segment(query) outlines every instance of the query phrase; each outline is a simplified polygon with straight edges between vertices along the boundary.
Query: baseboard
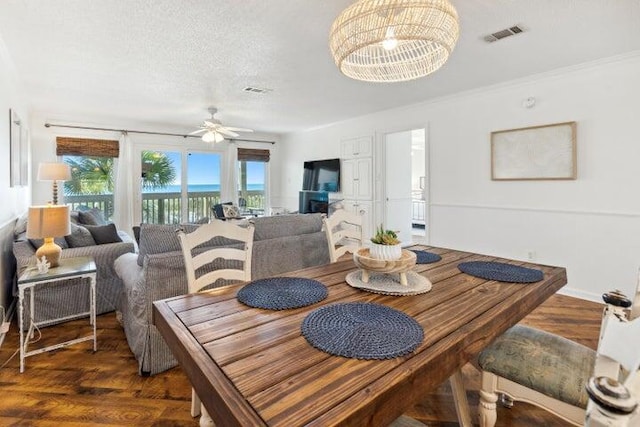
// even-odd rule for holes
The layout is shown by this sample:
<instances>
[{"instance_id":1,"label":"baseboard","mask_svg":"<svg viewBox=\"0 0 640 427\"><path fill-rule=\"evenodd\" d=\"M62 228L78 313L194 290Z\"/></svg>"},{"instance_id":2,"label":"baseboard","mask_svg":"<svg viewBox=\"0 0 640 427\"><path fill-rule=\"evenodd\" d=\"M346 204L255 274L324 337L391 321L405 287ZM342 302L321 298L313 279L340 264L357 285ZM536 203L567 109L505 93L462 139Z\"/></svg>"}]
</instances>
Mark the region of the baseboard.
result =
<instances>
[{"instance_id":1,"label":"baseboard","mask_svg":"<svg viewBox=\"0 0 640 427\"><path fill-rule=\"evenodd\" d=\"M577 298L585 300L599 303L603 303L602 294L598 294L581 290L574 288L567 287L563 287L556 293Z\"/></svg>"}]
</instances>

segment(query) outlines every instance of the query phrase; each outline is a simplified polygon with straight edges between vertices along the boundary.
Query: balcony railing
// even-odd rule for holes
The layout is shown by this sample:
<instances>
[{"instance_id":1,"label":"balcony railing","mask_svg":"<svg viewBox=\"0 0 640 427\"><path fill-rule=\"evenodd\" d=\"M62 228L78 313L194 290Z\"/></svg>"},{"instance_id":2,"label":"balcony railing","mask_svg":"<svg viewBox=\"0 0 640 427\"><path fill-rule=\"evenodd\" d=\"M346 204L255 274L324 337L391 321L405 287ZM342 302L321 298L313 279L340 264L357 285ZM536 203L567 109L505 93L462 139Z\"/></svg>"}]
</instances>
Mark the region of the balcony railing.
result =
<instances>
[{"instance_id":1,"label":"balcony railing","mask_svg":"<svg viewBox=\"0 0 640 427\"><path fill-rule=\"evenodd\" d=\"M220 192L188 192L187 203L188 208L186 221L181 220L181 193L169 192L171 193L142 193L142 222L158 224L178 224L184 222L195 222L205 217L211 217L213 205L220 203ZM113 194L93 195L65 196L65 203L70 205L72 210L96 208L102 212L106 219L110 219L113 214ZM258 210L265 208L265 199L262 191L247 191L245 197L247 210L251 209Z\"/></svg>"}]
</instances>

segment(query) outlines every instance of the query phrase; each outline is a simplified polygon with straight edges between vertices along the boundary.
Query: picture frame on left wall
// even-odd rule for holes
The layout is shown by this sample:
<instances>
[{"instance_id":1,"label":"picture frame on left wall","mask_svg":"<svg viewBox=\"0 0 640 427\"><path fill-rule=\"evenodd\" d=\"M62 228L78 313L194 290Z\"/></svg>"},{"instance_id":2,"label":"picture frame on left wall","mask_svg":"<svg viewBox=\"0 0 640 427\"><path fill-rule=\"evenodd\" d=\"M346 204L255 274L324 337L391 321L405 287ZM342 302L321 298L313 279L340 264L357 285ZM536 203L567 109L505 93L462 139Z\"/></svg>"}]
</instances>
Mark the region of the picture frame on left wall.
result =
<instances>
[{"instance_id":1,"label":"picture frame on left wall","mask_svg":"<svg viewBox=\"0 0 640 427\"><path fill-rule=\"evenodd\" d=\"M22 160L23 152L21 144L22 135L21 128L21 121L15 110L9 108L10 152L10 186L15 187L24 185L23 181ZM23 178L27 178L25 173Z\"/></svg>"}]
</instances>

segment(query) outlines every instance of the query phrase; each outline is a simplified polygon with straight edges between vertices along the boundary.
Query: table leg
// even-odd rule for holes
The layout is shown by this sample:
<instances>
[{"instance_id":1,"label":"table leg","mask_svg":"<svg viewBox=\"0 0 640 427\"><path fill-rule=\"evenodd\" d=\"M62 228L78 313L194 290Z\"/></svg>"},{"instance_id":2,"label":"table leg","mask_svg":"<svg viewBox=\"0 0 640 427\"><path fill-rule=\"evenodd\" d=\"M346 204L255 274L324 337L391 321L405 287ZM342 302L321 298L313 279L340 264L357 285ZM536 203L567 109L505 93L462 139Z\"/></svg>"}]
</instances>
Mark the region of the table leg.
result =
<instances>
[{"instance_id":1,"label":"table leg","mask_svg":"<svg viewBox=\"0 0 640 427\"><path fill-rule=\"evenodd\" d=\"M93 329L93 351L96 352L97 350L97 346L96 315L96 279L95 275L90 277L90 300L91 298L90 305L90 321L92 325Z\"/></svg>"},{"instance_id":2,"label":"table leg","mask_svg":"<svg viewBox=\"0 0 640 427\"><path fill-rule=\"evenodd\" d=\"M34 332L33 323L35 320L35 287L31 287L30 290L30 301L29 326L29 339L33 340L34 336Z\"/></svg>"},{"instance_id":3,"label":"table leg","mask_svg":"<svg viewBox=\"0 0 640 427\"><path fill-rule=\"evenodd\" d=\"M408 286L407 278L406 276L406 272L402 272L398 275L400 275L400 281L401 285L406 286Z\"/></svg>"},{"instance_id":4,"label":"table leg","mask_svg":"<svg viewBox=\"0 0 640 427\"><path fill-rule=\"evenodd\" d=\"M367 270L363 269L362 270L361 269L362 273L361 277L362 281L362 282L367 283L369 282L369 273Z\"/></svg>"},{"instance_id":5,"label":"table leg","mask_svg":"<svg viewBox=\"0 0 640 427\"><path fill-rule=\"evenodd\" d=\"M20 287L19 292L19 299L18 303L19 315L19 326L20 348L20 373L24 373L24 362L25 358L24 353L25 353L24 342L24 334L23 330L24 324L24 306L23 308L24 300L24 289Z\"/></svg>"},{"instance_id":6,"label":"table leg","mask_svg":"<svg viewBox=\"0 0 640 427\"><path fill-rule=\"evenodd\" d=\"M464 385L461 368L459 369L449 378L456 411L459 423L461 427L471 427L472 425L468 402Z\"/></svg>"}]
</instances>

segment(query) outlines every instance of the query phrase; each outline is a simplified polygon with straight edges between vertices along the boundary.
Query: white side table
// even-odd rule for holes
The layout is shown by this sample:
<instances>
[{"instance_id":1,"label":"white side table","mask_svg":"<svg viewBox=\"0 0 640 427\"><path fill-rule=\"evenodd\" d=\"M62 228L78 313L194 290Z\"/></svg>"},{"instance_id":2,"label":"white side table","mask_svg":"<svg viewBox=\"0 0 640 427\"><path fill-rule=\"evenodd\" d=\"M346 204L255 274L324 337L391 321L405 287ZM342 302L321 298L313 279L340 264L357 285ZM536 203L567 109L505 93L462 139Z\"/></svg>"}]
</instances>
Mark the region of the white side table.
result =
<instances>
[{"instance_id":1,"label":"white side table","mask_svg":"<svg viewBox=\"0 0 640 427\"><path fill-rule=\"evenodd\" d=\"M20 354L20 373L24 372L25 358L31 356L93 339L93 351L97 351L96 318L96 266L93 257L77 257L75 258L65 258L61 259L58 267L52 268L46 273L40 274L36 266L29 267L22 273L18 280L19 302L18 300L19 316ZM50 283L74 278L89 278L88 283L90 287L90 298L89 311L75 314L55 319L47 319L47 324L51 321L65 321L88 315L92 326L92 334L82 337L30 351L27 351L29 340L33 337L34 327L40 324L34 321L35 316L34 312L35 306L34 302L36 288ZM30 290L30 310L29 327L25 338L24 323L24 299L26 290Z\"/></svg>"}]
</instances>

